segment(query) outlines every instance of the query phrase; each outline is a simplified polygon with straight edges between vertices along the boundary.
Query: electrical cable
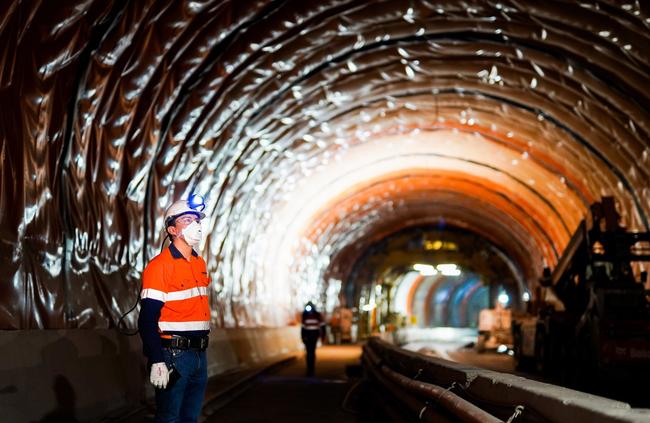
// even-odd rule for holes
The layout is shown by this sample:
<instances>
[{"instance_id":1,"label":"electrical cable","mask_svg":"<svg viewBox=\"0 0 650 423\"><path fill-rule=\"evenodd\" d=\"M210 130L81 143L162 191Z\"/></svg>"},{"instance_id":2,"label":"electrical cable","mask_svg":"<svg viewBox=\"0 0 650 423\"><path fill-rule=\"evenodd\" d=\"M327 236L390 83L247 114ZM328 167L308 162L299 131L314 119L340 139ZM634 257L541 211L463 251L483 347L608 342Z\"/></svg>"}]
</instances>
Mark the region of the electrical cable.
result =
<instances>
[{"instance_id":1,"label":"electrical cable","mask_svg":"<svg viewBox=\"0 0 650 423\"><path fill-rule=\"evenodd\" d=\"M136 327L135 331L128 331L128 329L123 322L127 315L131 313L137 306L140 303L142 287L141 284L138 290L137 298L134 304L128 311L121 315L120 319L119 319L117 324L117 328L120 334L127 336L133 336L138 335L139 331ZM165 246L165 241L171 237L167 234L162 243L160 252L162 252Z\"/></svg>"}]
</instances>

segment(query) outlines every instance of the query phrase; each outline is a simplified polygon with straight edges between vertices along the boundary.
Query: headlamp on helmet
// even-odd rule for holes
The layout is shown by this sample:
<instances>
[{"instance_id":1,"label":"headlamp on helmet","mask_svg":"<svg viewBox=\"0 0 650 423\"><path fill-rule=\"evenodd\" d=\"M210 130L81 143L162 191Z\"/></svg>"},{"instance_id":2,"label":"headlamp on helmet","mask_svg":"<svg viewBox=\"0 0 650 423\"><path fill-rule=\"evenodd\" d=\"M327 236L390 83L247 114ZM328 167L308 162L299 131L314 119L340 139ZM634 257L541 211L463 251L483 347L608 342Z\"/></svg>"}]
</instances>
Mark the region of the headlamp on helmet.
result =
<instances>
[{"instance_id":1,"label":"headlamp on helmet","mask_svg":"<svg viewBox=\"0 0 650 423\"><path fill-rule=\"evenodd\" d=\"M202 212L205 208L205 200L200 194L193 194L186 200L180 200L173 203L165 212L165 223L166 227L173 226L177 218L183 215L190 214L196 215L199 219L203 219L206 214Z\"/></svg>"},{"instance_id":2,"label":"headlamp on helmet","mask_svg":"<svg viewBox=\"0 0 650 423\"><path fill-rule=\"evenodd\" d=\"M205 202L204 197L198 194L192 194L188 199L188 206L192 209L201 212L205 209Z\"/></svg>"}]
</instances>

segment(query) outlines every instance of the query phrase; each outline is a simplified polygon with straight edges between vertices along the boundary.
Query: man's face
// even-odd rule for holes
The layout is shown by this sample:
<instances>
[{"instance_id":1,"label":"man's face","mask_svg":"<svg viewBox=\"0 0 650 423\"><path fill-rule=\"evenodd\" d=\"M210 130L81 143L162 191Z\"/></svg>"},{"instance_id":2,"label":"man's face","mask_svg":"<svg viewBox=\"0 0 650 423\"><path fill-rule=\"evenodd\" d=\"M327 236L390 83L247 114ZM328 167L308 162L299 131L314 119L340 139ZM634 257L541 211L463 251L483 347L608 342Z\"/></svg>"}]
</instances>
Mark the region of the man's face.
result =
<instances>
[{"instance_id":1,"label":"man's face","mask_svg":"<svg viewBox=\"0 0 650 423\"><path fill-rule=\"evenodd\" d=\"M168 231L173 237L177 237L181 235L183 229L188 226L193 222L199 223L200 221L199 217L195 215L191 214L186 214L175 219L174 225L168 227Z\"/></svg>"}]
</instances>

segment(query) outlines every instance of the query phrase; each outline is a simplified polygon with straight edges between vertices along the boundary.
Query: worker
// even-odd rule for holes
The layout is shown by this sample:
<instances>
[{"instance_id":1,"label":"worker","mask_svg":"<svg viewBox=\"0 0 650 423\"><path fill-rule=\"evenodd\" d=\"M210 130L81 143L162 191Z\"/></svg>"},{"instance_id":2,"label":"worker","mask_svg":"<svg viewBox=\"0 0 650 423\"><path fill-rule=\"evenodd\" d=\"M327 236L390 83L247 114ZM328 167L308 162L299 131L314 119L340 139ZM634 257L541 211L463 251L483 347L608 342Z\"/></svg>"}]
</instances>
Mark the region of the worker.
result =
<instances>
[{"instance_id":1,"label":"worker","mask_svg":"<svg viewBox=\"0 0 650 423\"><path fill-rule=\"evenodd\" d=\"M167 236L171 241L170 245L150 261L144 270L142 280L141 307L138 326L150 372L150 381L155 388L156 422L196 422L200 415L207 379L206 351L210 326L210 313L207 291L210 281L203 258L197 252L202 240L201 220L206 216L203 212L205 205L201 196L193 196L188 199L175 202L165 211L164 222Z\"/></svg>"},{"instance_id":2,"label":"worker","mask_svg":"<svg viewBox=\"0 0 650 423\"><path fill-rule=\"evenodd\" d=\"M314 376L315 360L315 352L317 343L320 337L323 341L325 334L325 325L320 313L316 309L315 305L310 300L305 306L302 316L302 323L301 334L302 340L305 346L307 366L306 371L306 375L310 377Z\"/></svg>"}]
</instances>

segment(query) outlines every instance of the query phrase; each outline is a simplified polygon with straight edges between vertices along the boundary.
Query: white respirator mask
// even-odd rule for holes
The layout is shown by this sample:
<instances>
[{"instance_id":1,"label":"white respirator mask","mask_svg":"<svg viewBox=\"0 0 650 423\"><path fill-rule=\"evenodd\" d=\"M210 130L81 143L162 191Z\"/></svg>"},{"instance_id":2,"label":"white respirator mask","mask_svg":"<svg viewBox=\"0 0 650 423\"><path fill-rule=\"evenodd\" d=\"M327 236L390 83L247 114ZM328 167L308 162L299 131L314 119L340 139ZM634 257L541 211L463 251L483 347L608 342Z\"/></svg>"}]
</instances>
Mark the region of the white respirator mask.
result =
<instances>
[{"instance_id":1,"label":"white respirator mask","mask_svg":"<svg viewBox=\"0 0 650 423\"><path fill-rule=\"evenodd\" d=\"M194 221L181 230L181 234L187 243L195 249L197 250L203 239L201 223Z\"/></svg>"}]
</instances>

